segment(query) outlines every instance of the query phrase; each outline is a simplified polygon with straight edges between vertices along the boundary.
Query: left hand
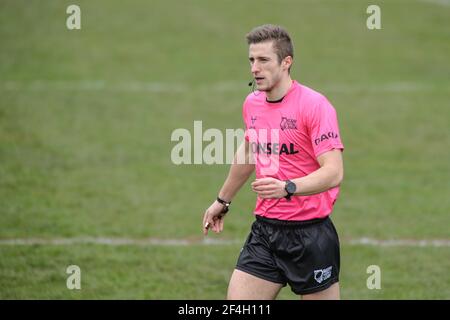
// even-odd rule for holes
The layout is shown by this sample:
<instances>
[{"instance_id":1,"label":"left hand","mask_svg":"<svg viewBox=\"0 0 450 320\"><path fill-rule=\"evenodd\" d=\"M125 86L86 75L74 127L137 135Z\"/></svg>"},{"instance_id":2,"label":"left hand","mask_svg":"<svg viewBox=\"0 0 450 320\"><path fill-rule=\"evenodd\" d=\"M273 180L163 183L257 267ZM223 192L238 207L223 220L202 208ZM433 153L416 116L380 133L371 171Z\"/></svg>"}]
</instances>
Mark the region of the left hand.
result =
<instances>
[{"instance_id":1,"label":"left hand","mask_svg":"<svg viewBox=\"0 0 450 320\"><path fill-rule=\"evenodd\" d=\"M285 189L286 182L273 178L263 178L257 179L251 184L253 191L257 193L260 198L281 198L286 197L287 193Z\"/></svg>"}]
</instances>

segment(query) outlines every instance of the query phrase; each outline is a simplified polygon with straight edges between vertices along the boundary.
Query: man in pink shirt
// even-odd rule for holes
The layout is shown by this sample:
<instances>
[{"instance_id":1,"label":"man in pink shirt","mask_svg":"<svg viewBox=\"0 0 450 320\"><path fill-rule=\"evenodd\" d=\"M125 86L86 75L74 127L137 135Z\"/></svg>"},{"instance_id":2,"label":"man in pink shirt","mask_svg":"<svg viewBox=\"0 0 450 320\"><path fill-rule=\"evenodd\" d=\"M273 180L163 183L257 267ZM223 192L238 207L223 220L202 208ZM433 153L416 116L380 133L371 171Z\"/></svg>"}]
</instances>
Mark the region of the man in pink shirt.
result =
<instances>
[{"instance_id":1,"label":"man in pink shirt","mask_svg":"<svg viewBox=\"0 0 450 320\"><path fill-rule=\"evenodd\" d=\"M336 111L323 95L290 79L290 68L293 62L293 46L289 35L281 26L263 25L252 30L247 36L251 70L257 90L248 95L243 106L243 117L246 127L245 140L238 150L228 176L215 201L205 212L203 220L203 231L206 236L209 228L218 233L223 230L224 218L232 199L255 170L257 179L251 183L252 189L258 195L254 212L256 220L240 254L236 267L230 280L227 299L275 299L282 287L289 284L293 292L307 299L339 299L339 279L340 257L338 236L329 216L339 195L339 186L343 178L343 167L342 152L344 148L340 136Z\"/></svg>"}]
</instances>

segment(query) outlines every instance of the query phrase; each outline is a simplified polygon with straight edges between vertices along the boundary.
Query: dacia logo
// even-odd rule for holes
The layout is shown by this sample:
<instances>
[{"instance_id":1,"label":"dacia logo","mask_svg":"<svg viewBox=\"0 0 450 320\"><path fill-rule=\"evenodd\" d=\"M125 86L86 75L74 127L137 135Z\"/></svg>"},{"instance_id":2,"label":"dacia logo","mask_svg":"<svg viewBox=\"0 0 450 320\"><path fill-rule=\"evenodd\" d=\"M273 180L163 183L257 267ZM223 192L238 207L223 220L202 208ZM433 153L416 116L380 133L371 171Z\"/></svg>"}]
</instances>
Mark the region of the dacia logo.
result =
<instances>
[{"instance_id":1,"label":"dacia logo","mask_svg":"<svg viewBox=\"0 0 450 320\"><path fill-rule=\"evenodd\" d=\"M315 143L316 146L323 141L326 140L333 138L335 139L339 137L338 136L335 132L329 132L325 134L323 134L319 137L321 138L314 139Z\"/></svg>"}]
</instances>

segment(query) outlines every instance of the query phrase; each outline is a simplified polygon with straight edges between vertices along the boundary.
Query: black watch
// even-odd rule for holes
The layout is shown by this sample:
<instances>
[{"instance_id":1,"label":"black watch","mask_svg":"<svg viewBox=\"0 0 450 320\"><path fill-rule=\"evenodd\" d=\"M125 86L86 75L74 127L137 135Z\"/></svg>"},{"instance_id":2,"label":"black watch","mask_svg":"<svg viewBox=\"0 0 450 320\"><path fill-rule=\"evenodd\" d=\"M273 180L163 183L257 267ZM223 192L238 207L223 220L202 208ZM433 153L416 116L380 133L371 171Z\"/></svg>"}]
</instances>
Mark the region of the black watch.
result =
<instances>
[{"instance_id":1,"label":"black watch","mask_svg":"<svg viewBox=\"0 0 450 320\"><path fill-rule=\"evenodd\" d=\"M289 180L286 180L285 190L287 193L288 194L284 197L289 201L291 200L291 196L296 192L296 184Z\"/></svg>"},{"instance_id":2,"label":"black watch","mask_svg":"<svg viewBox=\"0 0 450 320\"><path fill-rule=\"evenodd\" d=\"M223 205L224 206L221 213L225 213L224 214L228 212L229 211L229 207L231 203L231 201L229 202L226 201L221 199L222 198L217 197L217 201Z\"/></svg>"}]
</instances>

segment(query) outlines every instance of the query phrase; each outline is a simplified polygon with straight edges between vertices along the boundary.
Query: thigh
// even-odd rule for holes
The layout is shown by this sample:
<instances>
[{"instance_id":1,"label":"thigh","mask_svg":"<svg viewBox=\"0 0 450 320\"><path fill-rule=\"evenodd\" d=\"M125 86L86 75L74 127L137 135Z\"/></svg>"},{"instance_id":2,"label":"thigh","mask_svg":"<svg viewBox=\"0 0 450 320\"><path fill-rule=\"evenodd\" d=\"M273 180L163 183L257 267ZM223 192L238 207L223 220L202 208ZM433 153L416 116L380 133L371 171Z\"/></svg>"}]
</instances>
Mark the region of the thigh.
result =
<instances>
[{"instance_id":1,"label":"thigh","mask_svg":"<svg viewBox=\"0 0 450 320\"><path fill-rule=\"evenodd\" d=\"M290 232L286 232L284 241L280 241L280 245L277 246L277 265L282 269L293 292L299 295L307 295L327 290L334 284L339 281L340 261L339 239L330 218L322 222L305 227L297 228ZM281 245L289 242L289 246ZM287 251L283 248L288 247Z\"/></svg>"},{"instance_id":2,"label":"thigh","mask_svg":"<svg viewBox=\"0 0 450 320\"><path fill-rule=\"evenodd\" d=\"M269 282L278 283L286 286L286 280L283 273L277 265L271 248L269 242L270 235L266 229L256 220L251 227L251 231L240 253L235 269L254 276Z\"/></svg>"},{"instance_id":3,"label":"thigh","mask_svg":"<svg viewBox=\"0 0 450 320\"><path fill-rule=\"evenodd\" d=\"M275 299L279 292L283 286L283 284L273 282L266 280L260 278L240 270L235 269L231 277L228 289L227 300L266 300Z\"/></svg>"},{"instance_id":4,"label":"thigh","mask_svg":"<svg viewBox=\"0 0 450 320\"><path fill-rule=\"evenodd\" d=\"M337 282L332 285L328 288L322 291L310 294L303 295L302 298L304 300L339 300L340 298L340 290L339 283Z\"/></svg>"}]
</instances>

